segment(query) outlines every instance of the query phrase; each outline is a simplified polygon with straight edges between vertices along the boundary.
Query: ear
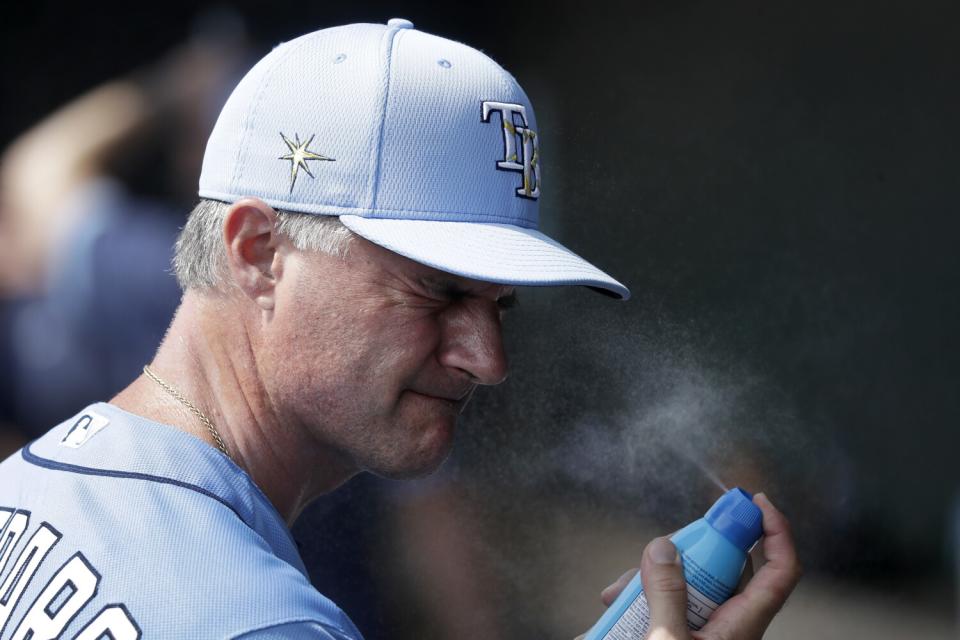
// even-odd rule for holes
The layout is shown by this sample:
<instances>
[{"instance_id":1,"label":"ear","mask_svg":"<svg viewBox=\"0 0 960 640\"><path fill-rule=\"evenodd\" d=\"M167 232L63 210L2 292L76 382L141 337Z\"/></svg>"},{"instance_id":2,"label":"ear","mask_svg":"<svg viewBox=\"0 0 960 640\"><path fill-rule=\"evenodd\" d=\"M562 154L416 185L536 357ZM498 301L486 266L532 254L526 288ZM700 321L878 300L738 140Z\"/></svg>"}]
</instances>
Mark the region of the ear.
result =
<instances>
[{"instance_id":1,"label":"ear","mask_svg":"<svg viewBox=\"0 0 960 640\"><path fill-rule=\"evenodd\" d=\"M223 233L228 267L237 286L249 298L267 311L273 308L276 283L282 272L283 252L278 251L284 241L276 230L277 214L271 207L258 198L243 198L232 205L228 210L224 222Z\"/></svg>"}]
</instances>

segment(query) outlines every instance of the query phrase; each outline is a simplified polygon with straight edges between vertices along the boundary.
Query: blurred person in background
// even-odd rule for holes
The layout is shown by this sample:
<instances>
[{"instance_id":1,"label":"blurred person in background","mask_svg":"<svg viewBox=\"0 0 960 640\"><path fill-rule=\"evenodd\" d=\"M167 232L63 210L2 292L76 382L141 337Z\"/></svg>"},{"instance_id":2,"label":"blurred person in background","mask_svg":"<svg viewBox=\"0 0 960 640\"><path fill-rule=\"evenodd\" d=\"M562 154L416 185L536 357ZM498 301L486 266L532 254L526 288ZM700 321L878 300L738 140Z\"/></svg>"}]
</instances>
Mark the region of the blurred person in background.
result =
<instances>
[{"instance_id":1,"label":"blurred person in background","mask_svg":"<svg viewBox=\"0 0 960 640\"><path fill-rule=\"evenodd\" d=\"M245 41L236 24L207 21L205 29L150 68L101 85L59 109L16 139L3 154L0 182L0 236L8 250L0 256L0 290L3 296L3 364L5 370L2 415L29 435L35 435L71 413L79 403L112 395L153 353L181 297L170 269L172 247L202 154L204 136L244 61Z\"/></svg>"}]
</instances>

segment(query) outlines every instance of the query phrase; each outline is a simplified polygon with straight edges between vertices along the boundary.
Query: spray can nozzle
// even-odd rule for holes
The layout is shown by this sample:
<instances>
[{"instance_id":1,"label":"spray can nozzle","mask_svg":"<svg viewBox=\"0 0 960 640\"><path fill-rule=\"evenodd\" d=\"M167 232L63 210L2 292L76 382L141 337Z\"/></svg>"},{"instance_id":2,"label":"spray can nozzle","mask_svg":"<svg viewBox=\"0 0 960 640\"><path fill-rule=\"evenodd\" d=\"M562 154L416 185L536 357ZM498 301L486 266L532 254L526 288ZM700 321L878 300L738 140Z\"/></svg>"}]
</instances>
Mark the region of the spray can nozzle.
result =
<instances>
[{"instance_id":1,"label":"spray can nozzle","mask_svg":"<svg viewBox=\"0 0 960 640\"><path fill-rule=\"evenodd\" d=\"M760 510L752 501L752 496L741 488L736 487L729 490L714 503L704 516L704 520L726 539L744 552L748 552L762 534L762 514Z\"/></svg>"}]
</instances>

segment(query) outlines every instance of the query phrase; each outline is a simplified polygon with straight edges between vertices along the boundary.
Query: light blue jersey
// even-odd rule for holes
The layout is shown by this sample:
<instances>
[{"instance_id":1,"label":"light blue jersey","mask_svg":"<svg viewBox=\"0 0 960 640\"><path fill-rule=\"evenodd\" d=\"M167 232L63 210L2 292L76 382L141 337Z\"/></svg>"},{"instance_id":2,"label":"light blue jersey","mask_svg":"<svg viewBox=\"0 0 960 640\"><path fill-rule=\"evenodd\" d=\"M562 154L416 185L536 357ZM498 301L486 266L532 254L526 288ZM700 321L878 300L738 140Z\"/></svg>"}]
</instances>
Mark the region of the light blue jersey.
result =
<instances>
[{"instance_id":1,"label":"light blue jersey","mask_svg":"<svg viewBox=\"0 0 960 640\"><path fill-rule=\"evenodd\" d=\"M361 635L342 610L314 589L284 521L247 474L216 449L179 430L136 416L103 402L91 406L0 464L0 639L33 640L60 638L79 640L274 638L361 639Z\"/></svg>"}]
</instances>

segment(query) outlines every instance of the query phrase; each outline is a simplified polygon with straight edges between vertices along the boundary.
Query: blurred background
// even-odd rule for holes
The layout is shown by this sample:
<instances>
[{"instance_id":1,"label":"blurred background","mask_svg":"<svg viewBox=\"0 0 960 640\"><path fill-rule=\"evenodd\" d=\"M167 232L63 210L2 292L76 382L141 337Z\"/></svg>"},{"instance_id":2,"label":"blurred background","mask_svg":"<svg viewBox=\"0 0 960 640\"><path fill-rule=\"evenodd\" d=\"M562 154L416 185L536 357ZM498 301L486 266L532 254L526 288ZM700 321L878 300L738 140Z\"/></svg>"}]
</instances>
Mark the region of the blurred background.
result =
<instances>
[{"instance_id":1,"label":"blurred background","mask_svg":"<svg viewBox=\"0 0 960 640\"><path fill-rule=\"evenodd\" d=\"M455 457L432 479L402 484L361 476L308 511L293 530L316 585L345 608L370 639L573 638L602 613L599 591L637 561L646 541L699 517L722 490L714 481L767 493L792 521L807 573L767 638L956 638L960 537L960 344L960 255L957 250L960 150L960 4L945 1L719 2L685 1L436 5L425 2L304 3L274 2L137 4L18 3L7 8L0 41L2 71L0 195L0 445L7 454L92 401L109 399L148 362L179 299L168 264L173 240L193 203L205 137L232 86L253 62L280 42L325 26L406 17L419 28L482 48L516 76L537 107L543 167L542 228L631 287L635 298L623 305L581 289L527 289L505 325L513 372L504 386L479 392L462 420Z\"/></svg>"}]
</instances>

